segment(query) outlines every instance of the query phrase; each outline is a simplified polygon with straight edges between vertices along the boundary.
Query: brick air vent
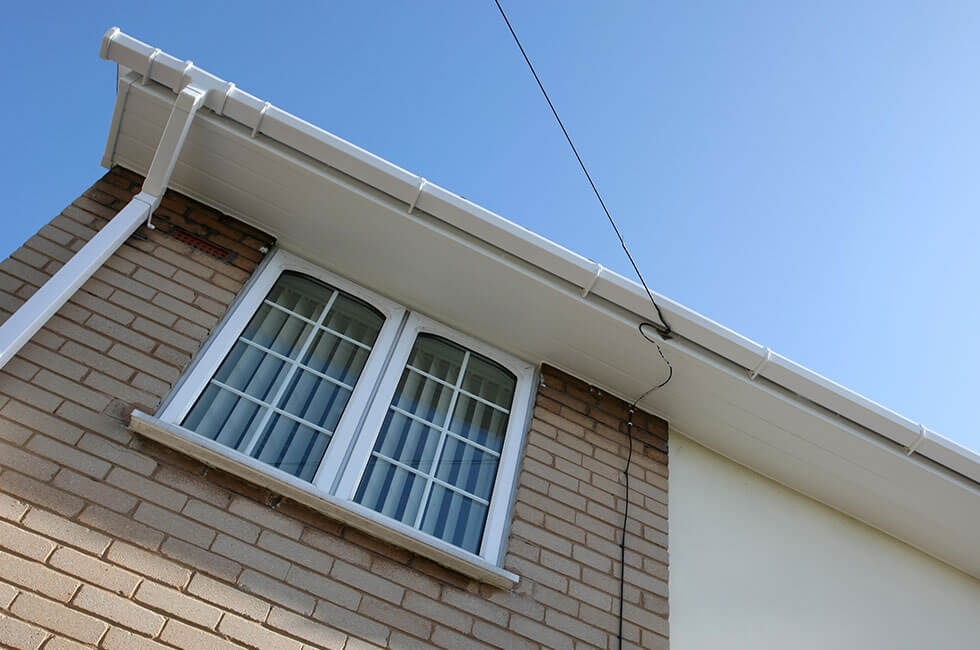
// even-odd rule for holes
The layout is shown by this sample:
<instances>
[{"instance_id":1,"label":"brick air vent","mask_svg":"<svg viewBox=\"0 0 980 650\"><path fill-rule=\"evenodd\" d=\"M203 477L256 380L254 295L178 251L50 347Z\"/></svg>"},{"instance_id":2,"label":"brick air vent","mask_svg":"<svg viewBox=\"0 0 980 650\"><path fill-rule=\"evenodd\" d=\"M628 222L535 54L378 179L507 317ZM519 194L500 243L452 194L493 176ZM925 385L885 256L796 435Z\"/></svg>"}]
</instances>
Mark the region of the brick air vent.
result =
<instances>
[{"instance_id":1,"label":"brick air vent","mask_svg":"<svg viewBox=\"0 0 980 650\"><path fill-rule=\"evenodd\" d=\"M226 260L229 256L231 251L211 243L194 235L189 232L178 227L172 229L172 236L176 239L191 246L196 249L205 253L219 260Z\"/></svg>"}]
</instances>

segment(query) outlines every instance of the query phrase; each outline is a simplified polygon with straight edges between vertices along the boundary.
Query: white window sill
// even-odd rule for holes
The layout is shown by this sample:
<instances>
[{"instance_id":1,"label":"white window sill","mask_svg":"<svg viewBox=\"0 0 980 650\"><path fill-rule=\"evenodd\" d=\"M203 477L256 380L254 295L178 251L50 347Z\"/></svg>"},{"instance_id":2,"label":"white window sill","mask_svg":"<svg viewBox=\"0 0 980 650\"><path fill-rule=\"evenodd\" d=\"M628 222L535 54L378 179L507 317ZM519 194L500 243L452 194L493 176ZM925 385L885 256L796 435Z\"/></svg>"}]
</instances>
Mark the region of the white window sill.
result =
<instances>
[{"instance_id":1,"label":"white window sill","mask_svg":"<svg viewBox=\"0 0 980 650\"><path fill-rule=\"evenodd\" d=\"M129 426L131 430L166 446L198 459L205 463L241 477L387 542L415 553L448 568L490 585L504 589L513 589L520 577L479 557L397 522L384 517L358 504L338 498L316 489L313 485L270 467L180 426L166 422L137 410L132 413Z\"/></svg>"}]
</instances>

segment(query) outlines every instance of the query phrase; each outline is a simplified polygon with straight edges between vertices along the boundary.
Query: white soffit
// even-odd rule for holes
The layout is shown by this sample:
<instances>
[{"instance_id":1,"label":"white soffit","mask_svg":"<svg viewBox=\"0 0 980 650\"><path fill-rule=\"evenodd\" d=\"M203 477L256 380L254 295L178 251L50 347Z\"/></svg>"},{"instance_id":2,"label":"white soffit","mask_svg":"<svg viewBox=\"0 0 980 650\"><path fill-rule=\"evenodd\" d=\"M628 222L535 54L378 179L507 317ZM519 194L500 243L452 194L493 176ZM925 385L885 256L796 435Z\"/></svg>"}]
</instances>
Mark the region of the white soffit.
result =
<instances>
[{"instance_id":1,"label":"white soffit","mask_svg":"<svg viewBox=\"0 0 980 650\"><path fill-rule=\"evenodd\" d=\"M118 32L103 41L103 56L121 65L117 106L104 160L145 174L178 88L188 82L211 91L189 134L169 186L277 236L280 245L395 300L526 359L551 363L630 400L663 379L664 368L655 349L636 330L640 319L653 319L652 308L640 285L605 269L584 299L580 293L593 282L596 264L432 184L419 193L421 179L272 106L258 120L265 103L209 74L161 52L154 58L148 85L141 84L130 70L146 71L153 48ZM692 438L742 464L885 531L980 578L980 494L980 456L930 432L911 458L902 451L919 437L918 425L774 353L753 382L747 375L765 356L767 349L664 297L657 297L678 336L662 344L675 369L674 380L641 403Z\"/></svg>"}]
</instances>

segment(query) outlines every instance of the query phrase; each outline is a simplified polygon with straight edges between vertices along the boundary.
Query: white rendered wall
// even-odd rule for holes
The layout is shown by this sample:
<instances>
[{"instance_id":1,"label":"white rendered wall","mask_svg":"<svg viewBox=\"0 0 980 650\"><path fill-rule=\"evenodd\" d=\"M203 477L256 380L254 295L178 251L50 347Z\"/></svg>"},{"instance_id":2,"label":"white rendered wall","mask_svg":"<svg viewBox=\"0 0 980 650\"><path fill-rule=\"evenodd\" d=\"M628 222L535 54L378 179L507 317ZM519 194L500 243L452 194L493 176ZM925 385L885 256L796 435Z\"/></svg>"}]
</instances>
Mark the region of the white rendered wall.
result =
<instances>
[{"instance_id":1,"label":"white rendered wall","mask_svg":"<svg viewBox=\"0 0 980 650\"><path fill-rule=\"evenodd\" d=\"M795 650L950 649L980 648L980 582L897 540L730 461L671 430L669 463L670 587L670 637L672 650L790 648Z\"/></svg>"}]
</instances>

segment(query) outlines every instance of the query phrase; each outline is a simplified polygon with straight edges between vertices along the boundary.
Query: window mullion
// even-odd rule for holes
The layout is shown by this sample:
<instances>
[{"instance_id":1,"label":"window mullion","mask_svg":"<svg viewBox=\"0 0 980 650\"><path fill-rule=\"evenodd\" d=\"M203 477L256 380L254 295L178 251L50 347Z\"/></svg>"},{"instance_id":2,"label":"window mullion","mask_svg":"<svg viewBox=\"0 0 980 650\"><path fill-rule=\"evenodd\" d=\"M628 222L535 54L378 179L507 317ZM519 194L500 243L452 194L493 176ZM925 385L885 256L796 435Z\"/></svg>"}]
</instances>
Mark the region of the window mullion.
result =
<instances>
[{"instance_id":1,"label":"window mullion","mask_svg":"<svg viewBox=\"0 0 980 650\"><path fill-rule=\"evenodd\" d=\"M318 334L321 325L325 320L339 292L335 289L323 309L320 316L314 324L296 356L296 360L287 371L283 381L273 399L269 403L274 407L265 411L260 422L243 452L247 455L251 455L274 412L272 408L280 408L279 403L288 388L291 381L300 366L301 361Z\"/></svg>"},{"instance_id":2,"label":"window mullion","mask_svg":"<svg viewBox=\"0 0 980 650\"><path fill-rule=\"evenodd\" d=\"M445 424L440 428L440 437L433 460L430 474L426 478L426 484L421 498L420 505L414 524L414 528L420 528L435 474L445 445L446 433L451 423L455 407L460 391L467 365L470 358L470 351L466 350L462 361L457 380L453 388L453 392L447 412Z\"/></svg>"}]
</instances>

